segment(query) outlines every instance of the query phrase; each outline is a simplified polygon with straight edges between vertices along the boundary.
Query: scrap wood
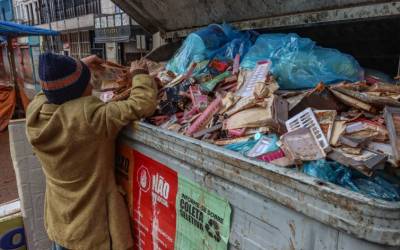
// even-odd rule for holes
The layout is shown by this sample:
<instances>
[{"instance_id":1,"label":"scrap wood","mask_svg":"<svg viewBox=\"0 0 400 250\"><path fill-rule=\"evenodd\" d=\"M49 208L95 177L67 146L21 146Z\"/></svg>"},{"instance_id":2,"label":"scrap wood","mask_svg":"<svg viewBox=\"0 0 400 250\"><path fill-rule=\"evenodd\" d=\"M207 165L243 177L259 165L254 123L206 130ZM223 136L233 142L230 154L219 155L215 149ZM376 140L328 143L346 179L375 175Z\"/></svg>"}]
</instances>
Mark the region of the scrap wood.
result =
<instances>
[{"instance_id":1,"label":"scrap wood","mask_svg":"<svg viewBox=\"0 0 400 250\"><path fill-rule=\"evenodd\" d=\"M371 138L354 138L347 136L340 136L339 140L342 145L347 145L345 146L356 148L360 147L361 148L365 148L366 146L369 142Z\"/></svg>"},{"instance_id":2,"label":"scrap wood","mask_svg":"<svg viewBox=\"0 0 400 250\"><path fill-rule=\"evenodd\" d=\"M334 88L334 90L339 92L347 96L353 97L354 98L362 102L376 106L382 108L386 105L398 107L400 107L400 102L397 101L389 97L385 97L369 95L368 94L363 92L359 92L343 88Z\"/></svg>"},{"instance_id":3,"label":"scrap wood","mask_svg":"<svg viewBox=\"0 0 400 250\"><path fill-rule=\"evenodd\" d=\"M339 148L341 149L341 150L346 153L354 155L361 155L362 148L352 147L345 147L343 146Z\"/></svg>"},{"instance_id":4,"label":"scrap wood","mask_svg":"<svg viewBox=\"0 0 400 250\"><path fill-rule=\"evenodd\" d=\"M213 115L217 113L221 107L222 99L219 97L217 97L206 109L195 121L191 124L186 133L191 136L196 132L205 127L211 119L212 119Z\"/></svg>"},{"instance_id":5,"label":"scrap wood","mask_svg":"<svg viewBox=\"0 0 400 250\"><path fill-rule=\"evenodd\" d=\"M249 136L238 137L240 138L228 139L220 139L213 142L213 144L220 146L223 146L235 143L244 142L254 137L251 135L247 135Z\"/></svg>"},{"instance_id":6,"label":"scrap wood","mask_svg":"<svg viewBox=\"0 0 400 250\"><path fill-rule=\"evenodd\" d=\"M333 126L332 135L330 141L330 145L334 146L338 146L339 144L340 138L345 131L346 127L346 121L335 121Z\"/></svg>"},{"instance_id":7,"label":"scrap wood","mask_svg":"<svg viewBox=\"0 0 400 250\"><path fill-rule=\"evenodd\" d=\"M349 106L353 107L357 109L361 109L371 113L376 113L376 109L372 106L357 99L349 96L338 91L333 89L330 89L331 92L341 101L345 104Z\"/></svg>"},{"instance_id":8,"label":"scrap wood","mask_svg":"<svg viewBox=\"0 0 400 250\"><path fill-rule=\"evenodd\" d=\"M400 94L400 85L392 84L381 82L376 82L376 83L370 86L368 90L369 91L373 92L388 93L395 93Z\"/></svg>"},{"instance_id":9,"label":"scrap wood","mask_svg":"<svg viewBox=\"0 0 400 250\"><path fill-rule=\"evenodd\" d=\"M384 143L378 142L370 142L366 145L369 150L377 152L385 155L388 157L388 161L392 166L397 168L400 166L400 162L397 160L395 158L391 144Z\"/></svg>"},{"instance_id":10,"label":"scrap wood","mask_svg":"<svg viewBox=\"0 0 400 250\"><path fill-rule=\"evenodd\" d=\"M206 134L213 132L214 132L221 129L222 127L222 123L215 125L211 127L201 130L193 134L194 139L195 138L199 138L205 135Z\"/></svg>"},{"instance_id":11,"label":"scrap wood","mask_svg":"<svg viewBox=\"0 0 400 250\"><path fill-rule=\"evenodd\" d=\"M331 137L333 128L334 122L336 118L337 114L336 110L313 110L313 111L320 126L328 142L329 142Z\"/></svg>"}]
</instances>

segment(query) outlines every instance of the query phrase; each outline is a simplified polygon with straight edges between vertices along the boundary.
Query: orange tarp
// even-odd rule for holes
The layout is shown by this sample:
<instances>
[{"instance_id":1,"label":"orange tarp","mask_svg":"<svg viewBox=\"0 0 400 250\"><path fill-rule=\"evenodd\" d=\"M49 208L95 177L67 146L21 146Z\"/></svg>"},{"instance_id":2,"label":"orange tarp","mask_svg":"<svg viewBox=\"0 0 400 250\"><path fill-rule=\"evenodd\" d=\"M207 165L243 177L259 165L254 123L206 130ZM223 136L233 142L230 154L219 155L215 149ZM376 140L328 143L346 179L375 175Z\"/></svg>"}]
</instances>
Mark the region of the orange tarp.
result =
<instances>
[{"instance_id":1,"label":"orange tarp","mask_svg":"<svg viewBox=\"0 0 400 250\"><path fill-rule=\"evenodd\" d=\"M4 86L0 85L0 131L2 131L6 129L8 125L9 121L12 117L16 104L16 93L15 88L8 86Z\"/></svg>"}]
</instances>

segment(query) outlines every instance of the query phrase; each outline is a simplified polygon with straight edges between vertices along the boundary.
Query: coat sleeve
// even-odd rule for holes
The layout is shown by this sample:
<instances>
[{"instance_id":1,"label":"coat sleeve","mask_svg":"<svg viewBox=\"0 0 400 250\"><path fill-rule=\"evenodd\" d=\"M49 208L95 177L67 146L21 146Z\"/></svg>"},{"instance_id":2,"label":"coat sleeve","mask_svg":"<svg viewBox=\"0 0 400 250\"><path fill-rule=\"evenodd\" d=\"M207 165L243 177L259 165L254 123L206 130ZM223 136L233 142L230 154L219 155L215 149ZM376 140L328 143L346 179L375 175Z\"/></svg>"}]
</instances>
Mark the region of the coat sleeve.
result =
<instances>
[{"instance_id":1,"label":"coat sleeve","mask_svg":"<svg viewBox=\"0 0 400 250\"><path fill-rule=\"evenodd\" d=\"M105 136L116 136L120 130L131 122L152 115L156 109L157 101L157 88L151 77L146 74L136 74L132 80L132 87L130 96L127 100L112 102L104 104L105 103L88 104L84 106L84 112L87 121L96 134L105 134Z\"/></svg>"}]
</instances>

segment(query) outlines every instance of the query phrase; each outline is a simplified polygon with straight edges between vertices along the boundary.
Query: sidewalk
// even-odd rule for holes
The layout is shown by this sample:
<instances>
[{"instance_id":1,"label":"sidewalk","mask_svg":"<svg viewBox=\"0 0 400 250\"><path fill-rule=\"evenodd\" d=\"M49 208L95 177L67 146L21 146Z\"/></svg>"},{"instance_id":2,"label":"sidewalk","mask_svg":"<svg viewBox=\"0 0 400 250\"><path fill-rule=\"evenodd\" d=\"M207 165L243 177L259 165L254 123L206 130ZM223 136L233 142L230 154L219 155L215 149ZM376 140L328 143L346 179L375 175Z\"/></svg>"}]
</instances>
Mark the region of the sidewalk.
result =
<instances>
[{"instance_id":1,"label":"sidewalk","mask_svg":"<svg viewBox=\"0 0 400 250\"><path fill-rule=\"evenodd\" d=\"M16 182L15 175L10 154L9 143L9 137L8 131L3 131L5 132L0 132L0 204L13 200L18 198L18 194Z\"/></svg>"}]
</instances>

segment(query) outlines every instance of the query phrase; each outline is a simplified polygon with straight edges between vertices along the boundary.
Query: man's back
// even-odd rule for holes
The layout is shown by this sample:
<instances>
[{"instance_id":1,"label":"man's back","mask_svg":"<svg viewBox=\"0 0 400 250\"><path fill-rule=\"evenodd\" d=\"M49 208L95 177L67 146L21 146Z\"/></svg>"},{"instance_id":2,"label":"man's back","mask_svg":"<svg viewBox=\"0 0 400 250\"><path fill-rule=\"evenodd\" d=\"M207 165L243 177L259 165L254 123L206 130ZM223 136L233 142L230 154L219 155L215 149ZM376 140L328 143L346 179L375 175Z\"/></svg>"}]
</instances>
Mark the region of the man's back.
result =
<instances>
[{"instance_id":1,"label":"man's back","mask_svg":"<svg viewBox=\"0 0 400 250\"><path fill-rule=\"evenodd\" d=\"M28 109L27 116L27 131L28 137L41 163L46 176L46 182L45 223L50 239L69 249L126 249L132 245L128 216L126 206L116 187L113 168L114 164L115 140L120 129L131 121L136 120L153 112L155 108L156 91L149 76L140 74L134 77L131 97L125 101L106 104L94 97L84 97L69 101L61 105L49 104L45 95L40 94L33 100Z\"/></svg>"}]
</instances>

